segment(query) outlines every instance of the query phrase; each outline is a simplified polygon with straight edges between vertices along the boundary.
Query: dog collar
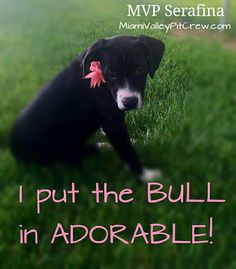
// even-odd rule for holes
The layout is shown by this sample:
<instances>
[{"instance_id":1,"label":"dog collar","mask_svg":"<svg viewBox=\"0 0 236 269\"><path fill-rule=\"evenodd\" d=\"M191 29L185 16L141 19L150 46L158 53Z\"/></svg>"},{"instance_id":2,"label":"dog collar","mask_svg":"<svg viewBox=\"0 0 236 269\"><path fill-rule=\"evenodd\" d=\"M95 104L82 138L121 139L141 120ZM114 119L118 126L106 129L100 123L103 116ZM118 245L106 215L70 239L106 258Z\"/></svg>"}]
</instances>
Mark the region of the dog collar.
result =
<instances>
[{"instance_id":1,"label":"dog collar","mask_svg":"<svg viewBox=\"0 0 236 269\"><path fill-rule=\"evenodd\" d=\"M95 88L97 86L99 87L103 81L104 84L106 82L102 73L101 66L100 62L98 61L92 61L90 67L90 71L92 71L83 78L86 79L91 79L90 84L90 88Z\"/></svg>"}]
</instances>

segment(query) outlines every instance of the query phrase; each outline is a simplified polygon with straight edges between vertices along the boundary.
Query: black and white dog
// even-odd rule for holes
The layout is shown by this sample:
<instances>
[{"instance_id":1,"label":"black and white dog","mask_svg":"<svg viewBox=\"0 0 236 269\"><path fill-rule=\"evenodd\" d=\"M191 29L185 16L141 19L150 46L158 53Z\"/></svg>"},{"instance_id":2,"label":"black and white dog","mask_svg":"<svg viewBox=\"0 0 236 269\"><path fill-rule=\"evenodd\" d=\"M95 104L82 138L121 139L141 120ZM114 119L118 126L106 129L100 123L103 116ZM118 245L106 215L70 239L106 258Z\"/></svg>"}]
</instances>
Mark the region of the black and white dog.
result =
<instances>
[{"instance_id":1,"label":"black and white dog","mask_svg":"<svg viewBox=\"0 0 236 269\"><path fill-rule=\"evenodd\" d=\"M32 161L47 164L55 162L79 163L83 157L92 151L93 147L85 144L85 140L101 127L113 146L121 158L139 180L148 180L159 176L158 170L149 170L143 168L131 143L124 119L124 112L131 109L137 109L142 107L146 80L148 74L152 79L160 63L165 49L164 45L161 41L151 37L141 35L137 36L118 36L99 40L84 52L42 89L38 95L23 111L18 118L13 128L11 136L11 149L16 159L21 160L27 163ZM104 80L101 85L91 89L89 79L84 79L85 75L89 73L89 69L93 61L99 62Z\"/></svg>"}]
</instances>

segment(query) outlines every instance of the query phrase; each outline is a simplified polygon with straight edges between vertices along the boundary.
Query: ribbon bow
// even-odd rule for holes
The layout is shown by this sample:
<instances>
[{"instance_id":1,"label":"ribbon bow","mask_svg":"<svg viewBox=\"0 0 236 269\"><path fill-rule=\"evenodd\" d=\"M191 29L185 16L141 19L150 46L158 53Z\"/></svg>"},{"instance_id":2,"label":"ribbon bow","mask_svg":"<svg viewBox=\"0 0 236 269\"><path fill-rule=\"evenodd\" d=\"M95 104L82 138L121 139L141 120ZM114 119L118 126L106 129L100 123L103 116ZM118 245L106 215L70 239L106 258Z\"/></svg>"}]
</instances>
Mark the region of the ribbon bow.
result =
<instances>
[{"instance_id":1,"label":"ribbon bow","mask_svg":"<svg viewBox=\"0 0 236 269\"><path fill-rule=\"evenodd\" d=\"M92 61L90 67L90 71L92 71L83 78L86 79L91 79L90 86L90 88L95 88L97 86L99 87L102 81L104 83L106 82L102 73L101 66L100 62L98 61Z\"/></svg>"}]
</instances>

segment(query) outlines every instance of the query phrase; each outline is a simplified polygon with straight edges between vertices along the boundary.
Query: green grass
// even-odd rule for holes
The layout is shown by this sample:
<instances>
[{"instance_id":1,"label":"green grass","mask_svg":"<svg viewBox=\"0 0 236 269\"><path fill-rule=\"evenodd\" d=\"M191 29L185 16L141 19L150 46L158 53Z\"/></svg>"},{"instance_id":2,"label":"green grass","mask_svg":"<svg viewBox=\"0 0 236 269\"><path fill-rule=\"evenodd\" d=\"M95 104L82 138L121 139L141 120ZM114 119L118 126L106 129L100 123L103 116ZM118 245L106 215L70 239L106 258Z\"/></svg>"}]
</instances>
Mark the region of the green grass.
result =
<instances>
[{"instance_id":1,"label":"green grass","mask_svg":"<svg viewBox=\"0 0 236 269\"><path fill-rule=\"evenodd\" d=\"M60 165L44 168L34 165L27 167L16 162L9 152L8 145L9 132L15 117L36 93L40 87L84 49L97 39L122 33L139 34L140 31L119 31L117 26L125 7L116 1L101 0L104 5L81 1L48 1L44 0L34 1L12 1L2 0L0 12L1 24L0 41L1 46L0 85L0 268L110 268L181 269L185 268L236 269L236 264L234 247L236 241L235 230L236 226L235 217L236 204L234 191L236 174L235 169L236 161L235 146L236 126L235 128L236 112L235 80L236 60L235 54L222 48L220 44L194 38L178 41L159 32L143 31L142 33L161 38L166 44L165 56L154 80L148 79L146 90L145 104L142 111L128 113L127 122L132 137L137 140L136 147L144 164L151 167L160 167L167 175L160 181L177 187L187 181L192 182L194 195L201 196L209 179L214 185L214 195L225 198L227 203L218 205L204 204L176 204L147 205L145 201L144 187L136 185L131 175L124 170L121 162L112 150L105 151L85 162L82 168L76 169ZM50 236L57 221L65 224L82 223L91 226L96 224L107 225L122 222L130 228L126 235L128 239L137 222L142 222L147 229L149 223L157 222L164 223L169 227L172 222L177 222L179 236L185 237L191 223L207 223L210 216L214 217L214 245L173 245L169 243L159 246L146 246L142 240L138 240L134 245L127 246L117 242L113 245L93 245L87 241L76 246L67 246L61 241L54 245L49 244ZM78 205L63 205L47 204L39 217L35 213L35 192L37 188L69 187L72 181L78 182L82 195ZM135 191L135 203L118 206L114 203L97 205L88 194L98 179L101 183L108 180L110 188L118 190L131 185ZM19 223L29 228L38 228L40 235L40 245L19 245ZM20 206L17 201L17 193L20 182L24 185L25 203Z\"/></svg>"}]
</instances>

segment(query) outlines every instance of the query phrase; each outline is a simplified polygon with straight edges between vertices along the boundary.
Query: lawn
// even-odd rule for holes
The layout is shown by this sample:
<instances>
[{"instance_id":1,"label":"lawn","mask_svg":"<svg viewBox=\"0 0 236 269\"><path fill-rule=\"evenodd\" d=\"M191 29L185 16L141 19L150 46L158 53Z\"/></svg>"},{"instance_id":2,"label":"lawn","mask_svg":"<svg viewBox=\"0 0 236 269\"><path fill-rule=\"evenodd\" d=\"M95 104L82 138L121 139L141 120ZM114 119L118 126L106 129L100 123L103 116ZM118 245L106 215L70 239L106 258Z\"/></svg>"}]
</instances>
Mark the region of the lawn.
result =
<instances>
[{"instance_id":1,"label":"lawn","mask_svg":"<svg viewBox=\"0 0 236 269\"><path fill-rule=\"evenodd\" d=\"M235 232L236 226L235 215L236 207L234 190L236 185L236 139L236 85L235 81L236 53L223 48L220 44L197 38L187 38L179 40L156 31L146 30L120 31L117 26L125 9L124 5L115 1L102 0L95 3L75 0L63 1L1 0L0 19L0 42L1 46L0 87L0 269L15 268L100 268L181 269L185 268L236 269L235 248L236 237ZM8 143L10 128L16 116L44 84L87 47L97 39L122 33L131 34L146 34L162 39L166 45L166 53L154 80L147 80L145 103L142 111L128 113L127 120L131 135L136 141L135 146L145 166L162 168L166 176L160 180L164 185L172 184L178 194L178 187L188 181L194 186L193 193L198 197L203 194L207 181L212 181L214 188L214 195L228 200L223 204L172 204L165 202L160 205L147 205L144 194L144 186L137 186L132 176L124 168L113 150L106 150L84 162L83 166L77 169L57 164L53 167L25 166L16 162L9 152ZM58 222L63 223L66 227L70 224L81 223L91 226L96 224L105 225L123 223L132 230L139 221L146 227L153 222L165 223L169 228L173 221L178 225L178 237L185 237L191 223L208 223L210 215L215 218L213 245L176 245L168 243L158 246L146 246L142 239L136 241L134 245L125 245L117 242L113 245L95 245L87 241L75 246L68 246L62 240L53 245L49 244L49 236ZM36 215L34 193L37 188L56 188L69 187L72 181L77 182L83 194L78 205L57 205L50 203L44 206L41 215ZM112 202L98 206L88 194L98 179L100 183L107 181L111 189L119 190L130 185L135 189L135 203L124 205L118 205ZM36 246L32 244L23 246L19 244L19 224L29 228L38 228L40 235L40 244ZM21 205L17 201L18 187L21 182L24 187L25 204Z\"/></svg>"}]
</instances>

